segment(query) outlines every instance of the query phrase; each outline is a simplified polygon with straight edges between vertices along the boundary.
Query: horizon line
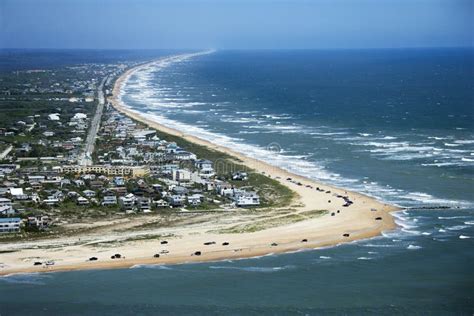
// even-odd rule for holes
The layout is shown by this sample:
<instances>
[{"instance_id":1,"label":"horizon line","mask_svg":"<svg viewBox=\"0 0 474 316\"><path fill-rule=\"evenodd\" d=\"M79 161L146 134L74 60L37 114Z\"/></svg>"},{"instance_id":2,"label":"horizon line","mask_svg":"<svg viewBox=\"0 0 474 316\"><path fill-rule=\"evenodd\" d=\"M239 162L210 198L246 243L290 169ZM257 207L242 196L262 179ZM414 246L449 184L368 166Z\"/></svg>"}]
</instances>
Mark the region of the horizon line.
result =
<instances>
[{"instance_id":1,"label":"horizon line","mask_svg":"<svg viewBox=\"0 0 474 316\"><path fill-rule=\"evenodd\" d=\"M412 50L421 49L474 49L474 45L472 46L417 46L395 47L342 47L308 48L211 48L138 48L65 48L57 47L53 48L45 47L0 47L0 51L17 50L30 50L32 51L37 50L48 51L46 50L55 51L70 51L74 50L79 51L79 50L88 51L190 51L205 50L228 51L266 51L270 50L277 51L282 51L297 50L301 51L308 50L306 51L327 50L407 50L414 49Z\"/></svg>"}]
</instances>

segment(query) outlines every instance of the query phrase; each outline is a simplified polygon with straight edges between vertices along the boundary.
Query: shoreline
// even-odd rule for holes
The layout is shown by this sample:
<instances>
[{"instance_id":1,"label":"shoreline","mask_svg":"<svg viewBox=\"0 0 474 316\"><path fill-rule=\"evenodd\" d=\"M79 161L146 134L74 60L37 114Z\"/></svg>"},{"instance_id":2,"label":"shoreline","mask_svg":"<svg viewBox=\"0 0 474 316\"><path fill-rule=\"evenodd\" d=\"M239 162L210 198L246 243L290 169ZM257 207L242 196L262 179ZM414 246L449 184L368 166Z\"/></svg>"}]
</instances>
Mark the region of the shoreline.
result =
<instances>
[{"instance_id":1,"label":"shoreline","mask_svg":"<svg viewBox=\"0 0 474 316\"><path fill-rule=\"evenodd\" d=\"M207 53L203 53L178 55L166 57L131 68L118 77L114 84L113 95L109 100L116 110L129 117L161 132L180 137L189 142L212 149L236 158L242 164L279 182L295 192L296 205L289 206L294 214L307 214L316 210L328 210L327 214L273 227L253 232L225 233L215 233L216 226L226 227L225 224L208 222L195 225L158 229L153 232L172 233L180 238L170 237L170 244L165 247L160 245L160 240L145 240L128 242L118 246L112 245L106 249L97 249L94 253L86 244L62 246L60 252L56 249L49 249L49 253L40 249L21 249L27 242L0 244L0 250L17 245L19 249L11 253L2 253L2 262L6 262L7 268L0 268L0 275L8 275L22 273L80 270L129 268L138 265L165 265L242 259L289 252L309 250L352 242L379 236L385 231L394 229L396 225L394 219L390 212L402 209L379 201L374 198L297 175L278 167L245 155L241 153L158 123L125 106L120 98L120 91L125 81L137 70L157 64L163 65ZM55 260L56 264L48 268L32 266L28 258L42 258ZM349 207L341 207L342 203L333 194L347 195L355 203ZM235 220L233 226L249 220L243 215L235 215L230 212L228 216ZM153 248L169 249L170 253L153 259ZM110 255L118 252L124 254L126 259L109 259ZM100 257L98 261L91 262L84 259L93 255ZM217 241L215 246L202 246L205 241ZM315 191L316 186L332 193ZM191 255L196 251L203 251L200 256ZM48 240L37 242L46 245ZM337 216L331 216L331 212L337 212ZM230 242L228 246L221 245L224 242ZM100 235L90 237L100 239ZM78 238L68 238L71 242ZM301 182L301 187L294 182ZM293 182L287 181L291 177Z\"/></svg>"}]
</instances>

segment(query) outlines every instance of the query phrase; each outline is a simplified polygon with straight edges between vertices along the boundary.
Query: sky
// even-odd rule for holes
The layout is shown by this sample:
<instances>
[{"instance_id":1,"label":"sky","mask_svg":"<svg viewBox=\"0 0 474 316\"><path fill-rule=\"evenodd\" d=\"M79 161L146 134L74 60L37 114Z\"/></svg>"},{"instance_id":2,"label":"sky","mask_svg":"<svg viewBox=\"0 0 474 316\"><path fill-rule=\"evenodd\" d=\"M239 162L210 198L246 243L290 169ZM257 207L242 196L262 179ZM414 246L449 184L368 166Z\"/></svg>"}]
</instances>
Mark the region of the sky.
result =
<instances>
[{"instance_id":1,"label":"sky","mask_svg":"<svg viewBox=\"0 0 474 316\"><path fill-rule=\"evenodd\" d=\"M229 49L294 49L437 47L474 47L474 0L168 0L0 0L0 48L73 48L96 49L187 49L206 48Z\"/></svg>"}]
</instances>

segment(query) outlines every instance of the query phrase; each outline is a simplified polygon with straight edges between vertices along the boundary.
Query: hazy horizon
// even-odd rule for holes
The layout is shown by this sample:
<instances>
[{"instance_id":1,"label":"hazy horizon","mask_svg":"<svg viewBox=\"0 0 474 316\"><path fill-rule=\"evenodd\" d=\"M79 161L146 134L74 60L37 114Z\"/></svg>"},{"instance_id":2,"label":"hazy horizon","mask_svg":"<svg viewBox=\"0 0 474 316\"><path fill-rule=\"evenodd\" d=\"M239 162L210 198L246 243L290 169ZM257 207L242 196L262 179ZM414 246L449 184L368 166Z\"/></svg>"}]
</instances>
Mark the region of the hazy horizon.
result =
<instances>
[{"instance_id":1,"label":"hazy horizon","mask_svg":"<svg viewBox=\"0 0 474 316\"><path fill-rule=\"evenodd\" d=\"M474 19L473 2L468 0L419 0L415 1L395 0L297 0L293 1L285 0L229 0L225 1L209 0L194 1L186 0L133 1L127 0L72 0L68 1L50 0L5 0L0 3L0 49L79 49L148 50L152 49L189 50L212 48L221 50L234 49L364 49L473 47L474 43L472 32Z\"/></svg>"}]
</instances>

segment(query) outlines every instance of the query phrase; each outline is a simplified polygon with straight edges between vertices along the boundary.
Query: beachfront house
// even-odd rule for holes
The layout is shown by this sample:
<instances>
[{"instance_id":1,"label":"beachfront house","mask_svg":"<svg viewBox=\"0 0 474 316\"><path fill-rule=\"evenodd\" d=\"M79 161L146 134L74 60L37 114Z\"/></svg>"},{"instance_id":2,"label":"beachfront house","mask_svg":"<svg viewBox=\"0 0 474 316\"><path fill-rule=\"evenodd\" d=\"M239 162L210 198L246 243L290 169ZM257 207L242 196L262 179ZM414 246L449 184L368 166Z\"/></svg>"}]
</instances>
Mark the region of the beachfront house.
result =
<instances>
[{"instance_id":1,"label":"beachfront house","mask_svg":"<svg viewBox=\"0 0 474 316\"><path fill-rule=\"evenodd\" d=\"M131 212L133 212L135 208L135 201L136 199L134 195L130 193L129 195L123 196L119 198L119 202L120 208L124 211L128 213Z\"/></svg>"},{"instance_id":2,"label":"beachfront house","mask_svg":"<svg viewBox=\"0 0 474 316\"><path fill-rule=\"evenodd\" d=\"M184 205L185 201L185 196L181 195L180 195L174 194L176 195L171 195L167 197L169 202L169 205L175 207L179 207Z\"/></svg>"},{"instance_id":3,"label":"beachfront house","mask_svg":"<svg viewBox=\"0 0 474 316\"><path fill-rule=\"evenodd\" d=\"M197 206L201 204L204 197L202 194L194 194L189 196L188 195L187 200L188 204L192 206Z\"/></svg>"},{"instance_id":4,"label":"beachfront house","mask_svg":"<svg viewBox=\"0 0 474 316\"><path fill-rule=\"evenodd\" d=\"M158 208L164 208L169 207L169 203L166 201L162 199L155 201L153 201L154 205Z\"/></svg>"},{"instance_id":5,"label":"beachfront house","mask_svg":"<svg viewBox=\"0 0 474 316\"><path fill-rule=\"evenodd\" d=\"M196 167L201 170L206 169L212 169L213 164L212 161L204 159L200 159L196 161L195 164Z\"/></svg>"},{"instance_id":6,"label":"beachfront house","mask_svg":"<svg viewBox=\"0 0 474 316\"><path fill-rule=\"evenodd\" d=\"M206 178L207 179L215 175L214 168L213 170L213 165L212 161L203 159L199 159L201 160L196 161L195 165L199 170L199 174L202 178Z\"/></svg>"},{"instance_id":7,"label":"beachfront house","mask_svg":"<svg viewBox=\"0 0 474 316\"><path fill-rule=\"evenodd\" d=\"M139 211L141 211L145 213L151 212L151 201L149 198L143 197L138 197L136 200L136 204Z\"/></svg>"},{"instance_id":8,"label":"beachfront house","mask_svg":"<svg viewBox=\"0 0 474 316\"><path fill-rule=\"evenodd\" d=\"M76 201L76 204L82 206L90 205L89 204L89 200L81 196L79 196Z\"/></svg>"},{"instance_id":9,"label":"beachfront house","mask_svg":"<svg viewBox=\"0 0 474 316\"><path fill-rule=\"evenodd\" d=\"M51 223L51 219L47 216L43 216L41 215L39 216L31 216L27 218L27 223L28 227L32 227L36 228L40 230L44 230L48 228L49 227Z\"/></svg>"},{"instance_id":10,"label":"beachfront house","mask_svg":"<svg viewBox=\"0 0 474 316\"><path fill-rule=\"evenodd\" d=\"M18 232L20 231L21 219L19 218L0 218L0 233L13 233Z\"/></svg>"},{"instance_id":11,"label":"beachfront house","mask_svg":"<svg viewBox=\"0 0 474 316\"><path fill-rule=\"evenodd\" d=\"M260 205L260 201L259 197L256 192L244 192L242 193L236 194L234 197L235 204L239 207L245 207L256 206Z\"/></svg>"},{"instance_id":12,"label":"beachfront house","mask_svg":"<svg viewBox=\"0 0 474 316\"><path fill-rule=\"evenodd\" d=\"M110 206L117 205L117 199L115 195L109 195L111 196L106 195L108 196L104 196L103 200L101 204L103 205L101 206Z\"/></svg>"},{"instance_id":13,"label":"beachfront house","mask_svg":"<svg viewBox=\"0 0 474 316\"><path fill-rule=\"evenodd\" d=\"M59 204L60 203L59 199L55 198L52 196L48 196L48 198L43 200L42 203L49 206L54 206Z\"/></svg>"},{"instance_id":14,"label":"beachfront house","mask_svg":"<svg viewBox=\"0 0 474 316\"><path fill-rule=\"evenodd\" d=\"M177 150L176 152L175 150L174 156L173 154L175 160L183 160L181 161L190 160L194 160L197 158L195 154L182 150Z\"/></svg>"},{"instance_id":15,"label":"beachfront house","mask_svg":"<svg viewBox=\"0 0 474 316\"><path fill-rule=\"evenodd\" d=\"M248 180L248 174L245 172L239 172L241 171L233 173L232 178L233 180L240 181L244 181Z\"/></svg>"}]
</instances>

